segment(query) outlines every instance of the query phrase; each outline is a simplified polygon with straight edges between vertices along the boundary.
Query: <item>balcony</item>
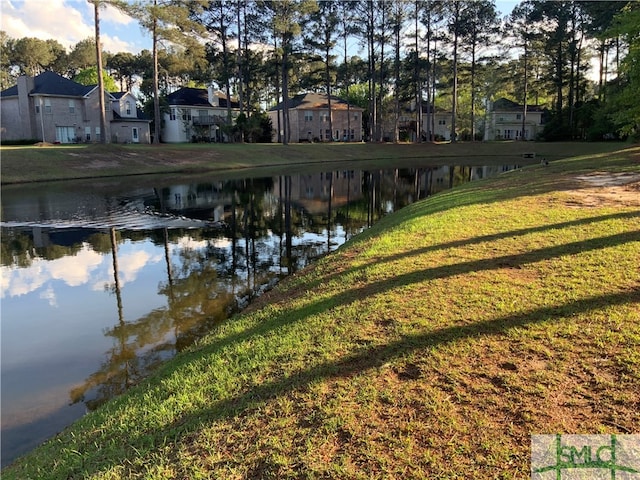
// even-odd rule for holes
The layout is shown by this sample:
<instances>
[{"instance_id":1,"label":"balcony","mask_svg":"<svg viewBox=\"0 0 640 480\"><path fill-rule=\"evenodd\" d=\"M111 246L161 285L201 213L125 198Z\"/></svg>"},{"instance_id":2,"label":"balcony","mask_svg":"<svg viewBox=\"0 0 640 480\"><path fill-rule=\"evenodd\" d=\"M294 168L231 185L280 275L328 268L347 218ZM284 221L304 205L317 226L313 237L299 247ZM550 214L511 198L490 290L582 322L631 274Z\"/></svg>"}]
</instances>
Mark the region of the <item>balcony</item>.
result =
<instances>
[{"instance_id":1,"label":"balcony","mask_svg":"<svg viewBox=\"0 0 640 480\"><path fill-rule=\"evenodd\" d=\"M200 126L223 125L227 123L226 119L218 115L207 115L205 116L194 116L192 119L193 125Z\"/></svg>"}]
</instances>

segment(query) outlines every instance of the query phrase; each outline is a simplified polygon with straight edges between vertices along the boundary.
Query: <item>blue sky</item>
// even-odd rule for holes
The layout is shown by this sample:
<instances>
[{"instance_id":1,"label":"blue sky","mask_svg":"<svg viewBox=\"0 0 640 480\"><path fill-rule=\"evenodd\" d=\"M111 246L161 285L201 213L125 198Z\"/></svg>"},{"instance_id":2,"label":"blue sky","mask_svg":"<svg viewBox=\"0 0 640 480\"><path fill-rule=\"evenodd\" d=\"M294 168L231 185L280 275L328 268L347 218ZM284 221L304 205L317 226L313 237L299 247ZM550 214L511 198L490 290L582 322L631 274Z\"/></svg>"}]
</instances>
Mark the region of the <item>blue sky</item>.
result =
<instances>
[{"instance_id":1,"label":"blue sky","mask_svg":"<svg viewBox=\"0 0 640 480\"><path fill-rule=\"evenodd\" d=\"M94 36L93 5L84 0L0 0L0 29L5 31L11 38L34 37L44 39L56 39L69 51L77 42ZM101 9L101 36L104 50L114 53L122 51L137 53L144 49L151 49L151 40L149 35L141 28L137 22L111 7ZM495 2L501 16L508 15L519 1L511 0L503 0Z\"/></svg>"}]
</instances>

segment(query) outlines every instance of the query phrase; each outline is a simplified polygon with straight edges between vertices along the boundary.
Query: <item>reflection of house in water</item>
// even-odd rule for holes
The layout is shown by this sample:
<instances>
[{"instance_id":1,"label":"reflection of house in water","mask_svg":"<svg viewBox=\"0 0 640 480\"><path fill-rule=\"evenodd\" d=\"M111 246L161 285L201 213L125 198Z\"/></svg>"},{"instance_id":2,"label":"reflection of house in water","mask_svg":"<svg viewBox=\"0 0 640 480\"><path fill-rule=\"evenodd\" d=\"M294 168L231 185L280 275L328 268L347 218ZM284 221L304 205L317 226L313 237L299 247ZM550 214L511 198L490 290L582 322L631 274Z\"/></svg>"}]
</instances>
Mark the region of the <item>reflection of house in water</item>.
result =
<instances>
[{"instance_id":1,"label":"reflection of house in water","mask_svg":"<svg viewBox=\"0 0 640 480\"><path fill-rule=\"evenodd\" d=\"M502 173L520 168L518 165L501 165L479 166L445 166L428 167L421 176L421 189L430 194L434 194L469 181L473 181L496 176Z\"/></svg>"},{"instance_id":2,"label":"reflection of house in water","mask_svg":"<svg viewBox=\"0 0 640 480\"><path fill-rule=\"evenodd\" d=\"M73 229L58 229L47 227L34 226L30 228L34 248L41 248L53 246L53 245L66 247L70 247L81 244L88 241L90 236L101 232L98 230L85 228Z\"/></svg>"},{"instance_id":3,"label":"reflection of house in water","mask_svg":"<svg viewBox=\"0 0 640 480\"><path fill-rule=\"evenodd\" d=\"M223 182L217 182L205 184L190 184L174 185L155 192L160 202L160 211L164 213L169 211L178 212L190 218L207 220L215 222L225 221L225 206L230 206L232 202L232 193L228 191L223 190Z\"/></svg>"},{"instance_id":4,"label":"reflection of house in water","mask_svg":"<svg viewBox=\"0 0 640 480\"><path fill-rule=\"evenodd\" d=\"M291 175L291 199L312 214L321 214L327 212L327 202L331 196L333 208L340 207L352 201L363 198L362 187L362 171L350 170L337 171L295 175ZM274 181L274 192L279 191L282 177L277 177Z\"/></svg>"},{"instance_id":5,"label":"reflection of house in water","mask_svg":"<svg viewBox=\"0 0 640 480\"><path fill-rule=\"evenodd\" d=\"M471 167L471 171L470 180L478 180L482 179L496 176L502 173L520 168L518 165L490 165L492 166Z\"/></svg>"}]
</instances>

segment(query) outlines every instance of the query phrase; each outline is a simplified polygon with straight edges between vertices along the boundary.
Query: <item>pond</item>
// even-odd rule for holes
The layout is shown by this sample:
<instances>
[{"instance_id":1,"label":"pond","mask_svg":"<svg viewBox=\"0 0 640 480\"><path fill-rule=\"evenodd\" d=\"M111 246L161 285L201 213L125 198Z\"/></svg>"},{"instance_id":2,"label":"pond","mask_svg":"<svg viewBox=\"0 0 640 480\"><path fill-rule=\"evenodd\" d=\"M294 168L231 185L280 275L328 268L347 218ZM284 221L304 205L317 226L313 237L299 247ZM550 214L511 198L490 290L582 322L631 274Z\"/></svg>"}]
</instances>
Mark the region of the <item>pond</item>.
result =
<instances>
[{"instance_id":1,"label":"pond","mask_svg":"<svg viewBox=\"0 0 640 480\"><path fill-rule=\"evenodd\" d=\"M86 413L139 382L159 365L194 342L280 280L330 252L380 218L423 197L465 181L491 176L518 166L465 167L435 166L388 171L347 168L263 177L201 176L197 181L148 177L117 181L101 180L2 187L1 294L2 466L12 462Z\"/></svg>"}]
</instances>

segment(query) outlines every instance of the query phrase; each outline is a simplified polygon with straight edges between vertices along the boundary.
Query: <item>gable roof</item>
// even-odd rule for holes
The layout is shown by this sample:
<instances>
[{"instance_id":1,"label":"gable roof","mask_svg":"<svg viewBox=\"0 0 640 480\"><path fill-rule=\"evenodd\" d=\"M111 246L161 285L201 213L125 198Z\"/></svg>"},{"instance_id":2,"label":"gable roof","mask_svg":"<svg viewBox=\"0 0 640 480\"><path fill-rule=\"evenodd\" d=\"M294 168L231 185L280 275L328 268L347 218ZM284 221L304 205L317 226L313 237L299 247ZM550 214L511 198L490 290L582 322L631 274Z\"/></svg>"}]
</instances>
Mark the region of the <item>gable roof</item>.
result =
<instances>
[{"instance_id":1,"label":"gable roof","mask_svg":"<svg viewBox=\"0 0 640 480\"><path fill-rule=\"evenodd\" d=\"M515 111L519 112L523 110L523 105L503 97L493 102L493 111ZM545 109L538 105L531 105L527 104L527 111L532 112L541 112Z\"/></svg>"},{"instance_id":2,"label":"gable roof","mask_svg":"<svg viewBox=\"0 0 640 480\"><path fill-rule=\"evenodd\" d=\"M72 96L78 97L82 97L86 95L96 88L96 85L86 86L65 78L58 74L50 71L46 71L34 77L34 88L27 93L34 95ZM16 84L0 93L1 96L18 96L18 88Z\"/></svg>"},{"instance_id":3,"label":"gable roof","mask_svg":"<svg viewBox=\"0 0 640 480\"><path fill-rule=\"evenodd\" d=\"M210 107L212 106L209 100L208 89L184 87L166 96L169 105L189 106L198 107L196 106ZM219 99L219 106L226 108L227 106L227 96L219 92L215 92L214 96ZM233 108L239 108L239 102L231 100L230 106Z\"/></svg>"},{"instance_id":4,"label":"gable roof","mask_svg":"<svg viewBox=\"0 0 640 480\"><path fill-rule=\"evenodd\" d=\"M144 114L146 113L139 111L141 110L136 109L136 117L122 117L118 112L114 110L112 111L113 115L113 122L145 122L149 123L152 121Z\"/></svg>"},{"instance_id":5,"label":"gable roof","mask_svg":"<svg viewBox=\"0 0 640 480\"><path fill-rule=\"evenodd\" d=\"M328 109L328 98L326 94L310 93L303 94L299 94L288 100L288 107L291 109ZM332 95L331 98L331 106L332 110L346 110L348 105L351 109L358 110L363 110L362 108L351 105L349 106L348 102ZM280 102L280 103L268 110L273 111L282 110L284 106L284 102Z\"/></svg>"}]
</instances>

